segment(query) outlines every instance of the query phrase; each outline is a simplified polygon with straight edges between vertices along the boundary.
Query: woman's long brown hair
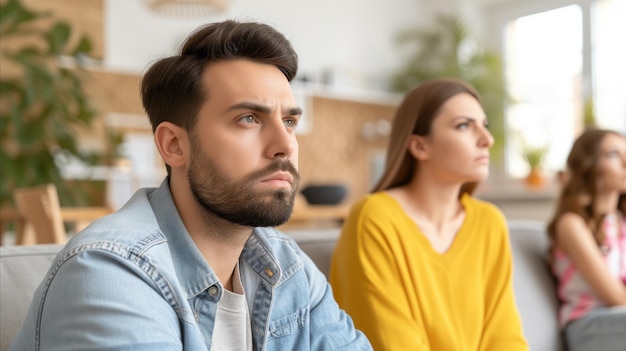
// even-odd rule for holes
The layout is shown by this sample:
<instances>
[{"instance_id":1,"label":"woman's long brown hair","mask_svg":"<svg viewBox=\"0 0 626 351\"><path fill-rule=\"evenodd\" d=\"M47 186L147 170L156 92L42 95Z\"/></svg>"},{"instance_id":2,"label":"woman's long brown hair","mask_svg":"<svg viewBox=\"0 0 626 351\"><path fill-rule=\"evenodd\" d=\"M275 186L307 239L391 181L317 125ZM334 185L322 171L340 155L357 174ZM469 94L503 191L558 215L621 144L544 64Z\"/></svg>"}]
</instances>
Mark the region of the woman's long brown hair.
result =
<instances>
[{"instance_id":1,"label":"woman's long brown hair","mask_svg":"<svg viewBox=\"0 0 626 351\"><path fill-rule=\"evenodd\" d=\"M386 165L382 177L371 192L375 192L406 184L411 180L417 166L417 162L408 150L408 144L411 134L426 136L430 134L431 126L441 107L444 103L457 94L466 93L472 95L480 104L480 97L476 90L464 81L452 78L441 78L427 81L420 84L407 93L395 114L394 118L387 151ZM478 183L468 183L463 185L459 196L465 193L472 194Z\"/></svg>"}]
</instances>

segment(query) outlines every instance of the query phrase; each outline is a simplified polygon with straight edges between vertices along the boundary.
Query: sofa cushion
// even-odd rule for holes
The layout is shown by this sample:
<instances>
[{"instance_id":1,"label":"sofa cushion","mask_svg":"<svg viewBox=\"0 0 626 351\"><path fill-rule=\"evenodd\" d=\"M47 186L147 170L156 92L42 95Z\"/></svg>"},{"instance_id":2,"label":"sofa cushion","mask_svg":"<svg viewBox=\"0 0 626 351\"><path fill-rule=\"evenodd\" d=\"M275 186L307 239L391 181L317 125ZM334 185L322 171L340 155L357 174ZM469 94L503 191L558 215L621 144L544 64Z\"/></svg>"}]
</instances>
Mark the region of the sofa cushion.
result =
<instances>
[{"instance_id":1,"label":"sofa cushion","mask_svg":"<svg viewBox=\"0 0 626 351\"><path fill-rule=\"evenodd\" d=\"M35 291L48 270L54 258L64 245L58 244L41 244L43 245L15 246L0 246L0 350L6 350L10 342L21 326L24 320Z\"/></svg>"},{"instance_id":2,"label":"sofa cushion","mask_svg":"<svg viewBox=\"0 0 626 351\"><path fill-rule=\"evenodd\" d=\"M558 302L555 293L555 283L546 263L548 242L543 223L533 221L509 220L509 226L513 257L513 281L517 304L520 312L526 338L532 351L560 351L564 349L557 321ZM48 269L53 259L63 246L56 244L27 246L5 246L0 248L0 351L4 351L23 322L35 290ZM303 251L309 255L323 273L328 276L331 257L340 232L339 228L289 230L284 232L296 240Z\"/></svg>"},{"instance_id":3,"label":"sofa cushion","mask_svg":"<svg viewBox=\"0 0 626 351\"><path fill-rule=\"evenodd\" d=\"M546 232L545 226L542 222L525 220L509 220L509 227L513 259L513 278L515 297L522 321L525 335L531 351L559 351L564 350L564 345L558 324L558 310L559 304L556 293L556 283L549 269L547 258L547 253L549 242Z\"/></svg>"}]
</instances>

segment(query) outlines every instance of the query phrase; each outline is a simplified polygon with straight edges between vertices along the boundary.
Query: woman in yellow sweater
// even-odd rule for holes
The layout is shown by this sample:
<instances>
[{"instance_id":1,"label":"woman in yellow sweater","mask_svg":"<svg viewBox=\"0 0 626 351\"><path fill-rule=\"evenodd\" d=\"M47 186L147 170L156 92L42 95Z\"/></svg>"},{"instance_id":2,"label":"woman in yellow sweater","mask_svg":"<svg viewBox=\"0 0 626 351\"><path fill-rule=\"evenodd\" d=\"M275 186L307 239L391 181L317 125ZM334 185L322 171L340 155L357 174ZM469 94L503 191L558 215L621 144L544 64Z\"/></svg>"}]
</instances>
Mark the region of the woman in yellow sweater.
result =
<instances>
[{"instance_id":1,"label":"woman in yellow sweater","mask_svg":"<svg viewBox=\"0 0 626 351\"><path fill-rule=\"evenodd\" d=\"M410 350L457 351L528 350L514 298L512 286L512 262L506 223L502 214L495 206L471 197L475 186L489 174L489 151L494 139L487 129L487 120L476 91L466 83L455 79L437 79L423 83L407 94L396 112L391 133L386 168L374 191L356 203L345 223L331 263L330 281L337 301L352 317L357 327L367 335L375 350L405 351Z\"/></svg>"}]
</instances>

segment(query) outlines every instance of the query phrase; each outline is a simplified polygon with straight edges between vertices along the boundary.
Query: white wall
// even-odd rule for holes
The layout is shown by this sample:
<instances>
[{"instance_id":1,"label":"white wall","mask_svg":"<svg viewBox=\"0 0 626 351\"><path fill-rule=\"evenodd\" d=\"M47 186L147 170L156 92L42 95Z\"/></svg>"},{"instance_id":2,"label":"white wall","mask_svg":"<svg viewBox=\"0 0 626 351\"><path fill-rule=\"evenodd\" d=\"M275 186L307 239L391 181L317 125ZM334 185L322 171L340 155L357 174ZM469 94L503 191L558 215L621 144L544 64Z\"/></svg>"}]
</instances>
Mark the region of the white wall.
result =
<instances>
[{"instance_id":1,"label":"white wall","mask_svg":"<svg viewBox=\"0 0 626 351\"><path fill-rule=\"evenodd\" d=\"M254 20L270 24L282 32L290 39L300 58L300 75L305 75L314 81L320 82L325 71L333 71L335 84L350 87L372 90L385 90L387 79L392 71L396 69L401 61L394 39L398 31L428 24L435 12L450 11L455 8L474 16L478 7L471 4L492 0L475 0L471 1L451 0L430 1L426 0L234 0L226 13L204 18L173 18L150 12L143 0L106 0L105 43L104 68L142 73L150 62L163 56L173 54L187 34L201 24L229 19Z\"/></svg>"}]
</instances>

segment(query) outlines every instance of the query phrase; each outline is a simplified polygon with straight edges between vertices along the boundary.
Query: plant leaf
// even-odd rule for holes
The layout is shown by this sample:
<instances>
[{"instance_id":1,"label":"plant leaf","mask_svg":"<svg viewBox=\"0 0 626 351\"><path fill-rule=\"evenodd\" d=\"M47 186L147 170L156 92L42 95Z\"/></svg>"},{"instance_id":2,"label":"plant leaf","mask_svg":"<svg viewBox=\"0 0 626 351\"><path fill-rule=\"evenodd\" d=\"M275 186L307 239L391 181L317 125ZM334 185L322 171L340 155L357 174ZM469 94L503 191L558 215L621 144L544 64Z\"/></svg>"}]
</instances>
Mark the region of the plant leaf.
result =
<instances>
[{"instance_id":1,"label":"plant leaf","mask_svg":"<svg viewBox=\"0 0 626 351\"><path fill-rule=\"evenodd\" d=\"M47 39L48 49L49 54L55 55L59 55L63 54L66 45L70 37L71 31L70 27L68 23L63 21L57 21L45 34L45 38Z\"/></svg>"},{"instance_id":2,"label":"plant leaf","mask_svg":"<svg viewBox=\"0 0 626 351\"><path fill-rule=\"evenodd\" d=\"M4 36L14 32L20 26L33 21L39 18L49 16L50 12L43 12L33 11L26 8L17 0L8 0L4 5L0 5L0 34Z\"/></svg>"},{"instance_id":3,"label":"plant leaf","mask_svg":"<svg viewBox=\"0 0 626 351\"><path fill-rule=\"evenodd\" d=\"M82 36L74 49L71 54L73 56L77 56L81 54L88 54L92 51L93 47L92 42L89 37L85 36Z\"/></svg>"}]
</instances>

